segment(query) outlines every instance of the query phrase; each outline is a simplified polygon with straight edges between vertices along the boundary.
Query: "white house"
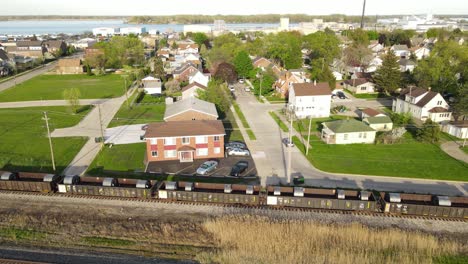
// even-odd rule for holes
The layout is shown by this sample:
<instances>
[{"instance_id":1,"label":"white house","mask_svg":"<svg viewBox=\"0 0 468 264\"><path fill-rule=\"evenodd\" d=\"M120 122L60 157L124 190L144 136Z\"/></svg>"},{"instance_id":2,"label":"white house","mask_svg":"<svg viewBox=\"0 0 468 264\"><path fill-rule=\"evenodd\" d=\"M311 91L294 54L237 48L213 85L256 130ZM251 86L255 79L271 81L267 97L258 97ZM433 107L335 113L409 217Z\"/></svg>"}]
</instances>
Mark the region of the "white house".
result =
<instances>
[{"instance_id":1,"label":"white house","mask_svg":"<svg viewBox=\"0 0 468 264\"><path fill-rule=\"evenodd\" d=\"M398 97L393 100L392 110L397 113L410 113L413 117L424 121L429 118L434 122L451 121L451 113L449 110L449 105L439 93L416 87L412 87L403 90Z\"/></svg>"},{"instance_id":2,"label":"white house","mask_svg":"<svg viewBox=\"0 0 468 264\"><path fill-rule=\"evenodd\" d=\"M207 88L207 87L199 83L195 82L192 83L182 88L182 99L186 99L192 97L197 97L198 95L198 91L201 90L206 90Z\"/></svg>"},{"instance_id":3,"label":"white house","mask_svg":"<svg viewBox=\"0 0 468 264\"><path fill-rule=\"evenodd\" d=\"M84 38L70 44L77 49L85 49L92 46L96 43L96 40L92 38Z\"/></svg>"},{"instance_id":4,"label":"white house","mask_svg":"<svg viewBox=\"0 0 468 264\"><path fill-rule=\"evenodd\" d=\"M366 109L362 109L360 114L361 120L362 120L367 117L373 117L386 116L386 115L377 110L376 110L372 108L364 108Z\"/></svg>"},{"instance_id":5,"label":"white house","mask_svg":"<svg viewBox=\"0 0 468 264\"><path fill-rule=\"evenodd\" d=\"M415 67L415 63L411 60L407 59L400 59L398 62L400 66L400 70L401 72L405 72L407 71L411 72L413 71Z\"/></svg>"},{"instance_id":6,"label":"white house","mask_svg":"<svg viewBox=\"0 0 468 264\"><path fill-rule=\"evenodd\" d=\"M366 117L363 120L364 124L365 123L370 127L377 131L388 131L392 130L393 126L393 123L389 116L383 115L384 116Z\"/></svg>"},{"instance_id":7,"label":"white house","mask_svg":"<svg viewBox=\"0 0 468 264\"><path fill-rule=\"evenodd\" d=\"M198 46L197 44L179 44L178 43L177 54L183 54L181 55L188 54L198 54L199 51Z\"/></svg>"},{"instance_id":8,"label":"white house","mask_svg":"<svg viewBox=\"0 0 468 264\"><path fill-rule=\"evenodd\" d=\"M196 82L204 86L207 86L210 79L210 76L208 75L206 75L199 71L197 71L190 74L189 78L189 82L190 84Z\"/></svg>"},{"instance_id":9,"label":"white house","mask_svg":"<svg viewBox=\"0 0 468 264\"><path fill-rule=\"evenodd\" d=\"M363 94L374 93L376 92L375 87L376 85L368 79L366 78L356 78L358 79L354 79L346 80L344 83L344 87L352 92L356 94Z\"/></svg>"},{"instance_id":10,"label":"white house","mask_svg":"<svg viewBox=\"0 0 468 264\"><path fill-rule=\"evenodd\" d=\"M343 80L343 74L337 71L333 71L332 73L336 81L337 80Z\"/></svg>"},{"instance_id":11,"label":"white house","mask_svg":"<svg viewBox=\"0 0 468 264\"><path fill-rule=\"evenodd\" d=\"M425 47L421 47L421 48L416 49L414 53L418 60L420 60L429 56L430 52L430 50L429 49Z\"/></svg>"},{"instance_id":12,"label":"white house","mask_svg":"<svg viewBox=\"0 0 468 264\"><path fill-rule=\"evenodd\" d=\"M119 28L106 27L102 27L100 28L94 28L92 29L93 35L98 36L96 35L107 36L112 36L116 34L119 34L120 30Z\"/></svg>"},{"instance_id":13,"label":"white house","mask_svg":"<svg viewBox=\"0 0 468 264\"><path fill-rule=\"evenodd\" d=\"M382 64L383 60L379 57L377 57L379 56L375 57L370 61L369 65L366 69L366 72L369 73L375 72Z\"/></svg>"},{"instance_id":14,"label":"white house","mask_svg":"<svg viewBox=\"0 0 468 264\"><path fill-rule=\"evenodd\" d=\"M468 120L464 120L464 121L453 122L449 122L445 124L442 125L442 131L443 131L451 135L461 139L468 139Z\"/></svg>"},{"instance_id":15,"label":"white house","mask_svg":"<svg viewBox=\"0 0 468 264\"><path fill-rule=\"evenodd\" d=\"M346 120L340 120L322 123L323 127L321 132L321 136L322 140L328 144L351 144L362 143L371 144L375 141L376 131L362 122L352 119Z\"/></svg>"},{"instance_id":16,"label":"white house","mask_svg":"<svg viewBox=\"0 0 468 264\"><path fill-rule=\"evenodd\" d=\"M155 78L151 76L148 76L144 78L143 77L142 82L143 88L146 94L161 94L162 92L162 83L160 79L159 78Z\"/></svg>"},{"instance_id":17,"label":"white house","mask_svg":"<svg viewBox=\"0 0 468 264\"><path fill-rule=\"evenodd\" d=\"M393 45L390 50L393 51L396 56L402 58L406 58L410 56L410 52L407 46L408 45Z\"/></svg>"},{"instance_id":18,"label":"white house","mask_svg":"<svg viewBox=\"0 0 468 264\"><path fill-rule=\"evenodd\" d=\"M296 117L301 118L311 117L315 118L320 117L329 117L330 113L331 99L331 90L328 83L325 82L321 83L315 83L293 83L289 92L289 97L288 108L295 112Z\"/></svg>"},{"instance_id":19,"label":"white house","mask_svg":"<svg viewBox=\"0 0 468 264\"><path fill-rule=\"evenodd\" d=\"M368 47L371 51L372 49L372 52L376 54L377 53L379 53L383 51L384 50L384 46L381 44L377 42L375 42L368 45Z\"/></svg>"}]
</instances>

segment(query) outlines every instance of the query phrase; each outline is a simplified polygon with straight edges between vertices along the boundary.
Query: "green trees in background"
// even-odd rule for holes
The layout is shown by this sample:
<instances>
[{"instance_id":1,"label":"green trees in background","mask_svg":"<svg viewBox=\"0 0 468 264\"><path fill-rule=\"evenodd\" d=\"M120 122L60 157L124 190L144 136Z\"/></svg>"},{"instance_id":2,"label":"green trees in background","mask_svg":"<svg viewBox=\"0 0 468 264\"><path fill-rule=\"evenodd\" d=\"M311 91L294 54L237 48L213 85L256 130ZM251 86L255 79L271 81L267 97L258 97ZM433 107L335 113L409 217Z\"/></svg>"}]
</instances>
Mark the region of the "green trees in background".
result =
<instances>
[{"instance_id":1,"label":"green trees in background","mask_svg":"<svg viewBox=\"0 0 468 264\"><path fill-rule=\"evenodd\" d=\"M240 50L242 51L238 52L233 61L236 71L239 77L240 76L245 77L249 75L249 74L253 69L252 61L249 57L248 53L244 50Z\"/></svg>"},{"instance_id":2,"label":"green trees in background","mask_svg":"<svg viewBox=\"0 0 468 264\"><path fill-rule=\"evenodd\" d=\"M392 52L388 52L383 58L382 65L376 72L374 76L374 80L378 87L382 89L385 93L389 94L393 92L400 87L401 79L400 66L399 68L398 57Z\"/></svg>"}]
</instances>

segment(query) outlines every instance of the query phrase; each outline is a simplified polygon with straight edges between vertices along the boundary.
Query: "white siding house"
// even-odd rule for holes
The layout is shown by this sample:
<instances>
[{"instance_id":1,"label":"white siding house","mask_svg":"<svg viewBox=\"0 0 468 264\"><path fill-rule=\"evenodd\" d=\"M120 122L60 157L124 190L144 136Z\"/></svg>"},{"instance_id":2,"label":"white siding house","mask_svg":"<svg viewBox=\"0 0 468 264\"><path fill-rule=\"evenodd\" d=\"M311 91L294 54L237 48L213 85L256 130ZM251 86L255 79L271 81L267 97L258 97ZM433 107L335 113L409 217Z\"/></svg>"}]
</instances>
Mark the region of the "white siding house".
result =
<instances>
[{"instance_id":1,"label":"white siding house","mask_svg":"<svg viewBox=\"0 0 468 264\"><path fill-rule=\"evenodd\" d=\"M400 96L394 99L392 107L392 110L397 113L410 113L414 117L423 121L429 118L435 122L450 121L451 117L451 112L448 110L449 106L445 100L439 93L427 90L421 88L413 87L402 91Z\"/></svg>"},{"instance_id":2,"label":"white siding house","mask_svg":"<svg viewBox=\"0 0 468 264\"><path fill-rule=\"evenodd\" d=\"M468 139L468 120L463 120L465 121L452 122L442 125L442 131L443 131L451 135L461 139Z\"/></svg>"},{"instance_id":3,"label":"white siding house","mask_svg":"<svg viewBox=\"0 0 468 264\"><path fill-rule=\"evenodd\" d=\"M346 80L344 83L345 88L356 94L363 94L374 93L376 92L374 83L365 78L357 78L359 79L354 79Z\"/></svg>"},{"instance_id":4,"label":"white siding house","mask_svg":"<svg viewBox=\"0 0 468 264\"><path fill-rule=\"evenodd\" d=\"M190 84L196 82L204 86L207 86L210 79L210 76L206 75L199 71L195 71L197 72L192 73L189 78L189 82Z\"/></svg>"},{"instance_id":5,"label":"white siding house","mask_svg":"<svg viewBox=\"0 0 468 264\"><path fill-rule=\"evenodd\" d=\"M146 94L161 94L162 92L162 83L160 79L159 78L155 78L151 76L148 76L144 78L143 77L142 82L143 88Z\"/></svg>"},{"instance_id":6,"label":"white siding house","mask_svg":"<svg viewBox=\"0 0 468 264\"><path fill-rule=\"evenodd\" d=\"M190 84L183 88L182 89L182 99L185 99L198 96L198 90L206 90L207 88L207 87L196 82L194 82Z\"/></svg>"},{"instance_id":7,"label":"white siding house","mask_svg":"<svg viewBox=\"0 0 468 264\"><path fill-rule=\"evenodd\" d=\"M293 111L297 118L304 118L311 117L315 118L320 117L329 117L330 113L331 97L331 91L328 83L317 83L293 83L291 88L289 92L289 100L288 105L289 109Z\"/></svg>"},{"instance_id":8,"label":"white siding house","mask_svg":"<svg viewBox=\"0 0 468 264\"><path fill-rule=\"evenodd\" d=\"M370 144L374 143L376 132L374 129L359 121L351 119L346 120L340 120L322 123L323 127L322 129L321 136L322 140L328 144L352 144L361 143Z\"/></svg>"}]
</instances>

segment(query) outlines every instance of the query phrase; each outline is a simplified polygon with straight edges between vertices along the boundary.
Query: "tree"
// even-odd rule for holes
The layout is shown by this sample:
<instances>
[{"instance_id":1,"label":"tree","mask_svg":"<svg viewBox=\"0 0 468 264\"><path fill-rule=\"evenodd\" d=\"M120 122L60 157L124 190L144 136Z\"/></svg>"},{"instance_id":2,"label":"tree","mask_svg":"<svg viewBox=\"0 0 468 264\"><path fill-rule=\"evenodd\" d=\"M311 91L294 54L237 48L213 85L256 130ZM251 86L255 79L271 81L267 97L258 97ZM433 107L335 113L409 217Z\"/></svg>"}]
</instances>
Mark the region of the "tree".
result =
<instances>
[{"instance_id":1,"label":"tree","mask_svg":"<svg viewBox=\"0 0 468 264\"><path fill-rule=\"evenodd\" d=\"M356 46L361 46L359 45L368 46L369 44L369 40L368 33L365 31L359 28L350 32L350 37L353 42L353 45Z\"/></svg>"},{"instance_id":2,"label":"tree","mask_svg":"<svg viewBox=\"0 0 468 264\"><path fill-rule=\"evenodd\" d=\"M80 90L77 88L71 88L64 90L63 95L63 96L65 100L66 100L70 107L73 113L77 113L80 104L79 101L80 95L81 97Z\"/></svg>"},{"instance_id":3,"label":"tree","mask_svg":"<svg viewBox=\"0 0 468 264\"><path fill-rule=\"evenodd\" d=\"M218 80L213 79L209 81L206 91L198 90L198 97L202 100L214 103L219 113L225 115L232 103L232 98L226 84L222 83Z\"/></svg>"},{"instance_id":4,"label":"tree","mask_svg":"<svg viewBox=\"0 0 468 264\"><path fill-rule=\"evenodd\" d=\"M453 105L453 115L455 119L456 120L457 120L462 116L467 116L468 114L468 85L466 82L459 90L456 95L455 103Z\"/></svg>"},{"instance_id":5,"label":"tree","mask_svg":"<svg viewBox=\"0 0 468 264\"><path fill-rule=\"evenodd\" d=\"M319 59L323 58L325 64L331 64L335 58L337 58L341 54L341 50L339 46L340 42L338 38L334 34L322 32L323 31L318 31L318 32L304 36L303 38L304 44L303 42L303 47L310 50L310 54L309 56L311 60Z\"/></svg>"},{"instance_id":6,"label":"tree","mask_svg":"<svg viewBox=\"0 0 468 264\"><path fill-rule=\"evenodd\" d=\"M388 94L392 93L400 86L401 78L400 68L398 62L398 57L392 52L390 52L383 57L382 65L376 72L374 78L375 83Z\"/></svg>"},{"instance_id":7,"label":"tree","mask_svg":"<svg viewBox=\"0 0 468 264\"><path fill-rule=\"evenodd\" d=\"M224 62L222 63L221 63L217 66L214 74L214 78L229 83L234 83L237 79L237 75L235 67L231 64Z\"/></svg>"},{"instance_id":8,"label":"tree","mask_svg":"<svg viewBox=\"0 0 468 264\"><path fill-rule=\"evenodd\" d=\"M233 61L236 71L238 75L243 77L248 76L249 73L253 68L252 62L249 56L246 51L241 50L236 56Z\"/></svg>"},{"instance_id":9,"label":"tree","mask_svg":"<svg viewBox=\"0 0 468 264\"><path fill-rule=\"evenodd\" d=\"M195 43L199 45L199 47L203 44L208 40L208 36L206 34L199 32L192 34L192 38Z\"/></svg>"},{"instance_id":10,"label":"tree","mask_svg":"<svg viewBox=\"0 0 468 264\"><path fill-rule=\"evenodd\" d=\"M303 60L301 50L302 42L300 34L297 32L280 32L276 35L270 34L265 38L267 53L267 57L280 62L281 66L282 66L288 69L294 69L302 67Z\"/></svg>"},{"instance_id":11,"label":"tree","mask_svg":"<svg viewBox=\"0 0 468 264\"><path fill-rule=\"evenodd\" d=\"M180 83L176 80L170 80L165 83L164 86L166 90L166 94L171 95L175 94L179 92L180 92L181 88Z\"/></svg>"},{"instance_id":12,"label":"tree","mask_svg":"<svg viewBox=\"0 0 468 264\"><path fill-rule=\"evenodd\" d=\"M155 57L150 60L149 64L151 72L156 76L154 77L158 77L162 79L165 79L165 73L163 61L159 57Z\"/></svg>"},{"instance_id":13,"label":"tree","mask_svg":"<svg viewBox=\"0 0 468 264\"><path fill-rule=\"evenodd\" d=\"M437 143L440 139L440 133L441 135L440 127L437 123L432 121L431 119L427 119L424 123L423 126L416 132L418 140L433 143Z\"/></svg>"},{"instance_id":14,"label":"tree","mask_svg":"<svg viewBox=\"0 0 468 264\"><path fill-rule=\"evenodd\" d=\"M272 69L270 68L269 68L264 72L260 70L260 74L255 74L255 78L252 83L252 84L254 88L254 94L256 95L260 95L260 82L261 84L261 91L262 95L269 94L274 91L273 90L273 85L276 81L276 77Z\"/></svg>"},{"instance_id":15,"label":"tree","mask_svg":"<svg viewBox=\"0 0 468 264\"><path fill-rule=\"evenodd\" d=\"M344 50L344 59L345 63L349 66L355 67L359 67L360 71L364 71L368 66L370 63L372 59L372 51L367 47L369 46L365 45L359 44L361 45L352 45L348 47Z\"/></svg>"},{"instance_id":16,"label":"tree","mask_svg":"<svg viewBox=\"0 0 468 264\"><path fill-rule=\"evenodd\" d=\"M167 39L165 38L163 38L159 40L159 46L160 48L165 47L169 46L168 45Z\"/></svg>"}]
</instances>

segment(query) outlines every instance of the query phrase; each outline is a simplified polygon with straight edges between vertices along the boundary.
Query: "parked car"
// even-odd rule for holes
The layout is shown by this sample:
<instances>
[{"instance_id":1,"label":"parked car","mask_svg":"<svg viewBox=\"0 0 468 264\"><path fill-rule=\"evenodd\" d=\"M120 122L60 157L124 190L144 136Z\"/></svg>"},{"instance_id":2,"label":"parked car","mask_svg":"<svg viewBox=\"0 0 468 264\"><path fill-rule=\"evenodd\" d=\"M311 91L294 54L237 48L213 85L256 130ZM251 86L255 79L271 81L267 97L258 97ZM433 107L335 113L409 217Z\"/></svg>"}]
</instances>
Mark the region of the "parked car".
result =
<instances>
[{"instance_id":1,"label":"parked car","mask_svg":"<svg viewBox=\"0 0 468 264\"><path fill-rule=\"evenodd\" d=\"M247 148L246 144L242 142L236 141L232 141L225 144L225 146L226 149L236 148L245 149Z\"/></svg>"},{"instance_id":2,"label":"parked car","mask_svg":"<svg viewBox=\"0 0 468 264\"><path fill-rule=\"evenodd\" d=\"M230 174L231 176L235 176L237 177L241 175L248 167L248 162L246 161L238 161L232 168Z\"/></svg>"},{"instance_id":3,"label":"parked car","mask_svg":"<svg viewBox=\"0 0 468 264\"><path fill-rule=\"evenodd\" d=\"M283 138L283 140L282 140L284 144L288 147L294 147L294 143L293 143L291 139L291 142L289 138Z\"/></svg>"},{"instance_id":4,"label":"parked car","mask_svg":"<svg viewBox=\"0 0 468 264\"><path fill-rule=\"evenodd\" d=\"M234 93L235 89L234 85L230 84L232 85L229 85L229 88L232 93L233 91Z\"/></svg>"},{"instance_id":5,"label":"parked car","mask_svg":"<svg viewBox=\"0 0 468 264\"><path fill-rule=\"evenodd\" d=\"M342 99L346 99L347 98L345 94L343 92L339 91L337 93L338 98Z\"/></svg>"},{"instance_id":6,"label":"parked car","mask_svg":"<svg viewBox=\"0 0 468 264\"><path fill-rule=\"evenodd\" d=\"M250 151L246 149L236 148L230 148L226 151L228 151L228 155L245 156L250 156Z\"/></svg>"},{"instance_id":7,"label":"parked car","mask_svg":"<svg viewBox=\"0 0 468 264\"><path fill-rule=\"evenodd\" d=\"M250 88L249 87L245 87L245 89L243 89L247 92L250 92Z\"/></svg>"},{"instance_id":8,"label":"parked car","mask_svg":"<svg viewBox=\"0 0 468 264\"><path fill-rule=\"evenodd\" d=\"M196 173L201 175L205 175L214 170L217 168L218 162L216 161L207 161L200 165L196 172Z\"/></svg>"},{"instance_id":9,"label":"parked car","mask_svg":"<svg viewBox=\"0 0 468 264\"><path fill-rule=\"evenodd\" d=\"M243 84L245 81L244 79L239 79L239 83Z\"/></svg>"}]
</instances>

